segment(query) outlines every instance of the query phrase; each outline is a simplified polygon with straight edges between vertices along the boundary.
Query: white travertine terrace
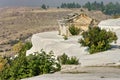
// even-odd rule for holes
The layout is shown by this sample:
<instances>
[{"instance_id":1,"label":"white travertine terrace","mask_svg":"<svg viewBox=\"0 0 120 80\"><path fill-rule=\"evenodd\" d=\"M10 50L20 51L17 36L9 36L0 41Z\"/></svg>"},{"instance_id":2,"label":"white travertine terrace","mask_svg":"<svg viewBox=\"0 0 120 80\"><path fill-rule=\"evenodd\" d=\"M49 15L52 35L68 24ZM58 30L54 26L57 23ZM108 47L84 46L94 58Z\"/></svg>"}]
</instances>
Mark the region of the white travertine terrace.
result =
<instances>
[{"instance_id":1,"label":"white travertine terrace","mask_svg":"<svg viewBox=\"0 0 120 80\"><path fill-rule=\"evenodd\" d=\"M100 28L110 30L115 30L120 29L120 18L116 19L110 19L101 21L98 25Z\"/></svg>"},{"instance_id":2,"label":"white travertine terrace","mask_svg":"<svg viewBox=\"0 0 120 80\"><path fill-rule=\"evenodd\" d=\"M31 40L32 40L33 47L29 50L27 51L27 55L32 54L30 53L38 52L42 49L47 52L50 52L51 50L56 54L54 54L55 56L62 55L64 53L65 53L69 56L77 56L75 57L79 58L79 62L81 63L81 66L106 66L110 65L114 66L116 65L120 65L120 48L119 50L120 42L120 30L116 30L116 33L118 37L117 44L112 43L112 44L114 47L110 50L94 54L90 55L87 51L87 48L86 47L82 47L78 42L78 39L82 37L80 36L72 36L67 39L69 40L64 40L62 36L58 35L58 32L55 31L51 32L46 32L35 34L33 35Z\"/></svg>"}]
</instances>

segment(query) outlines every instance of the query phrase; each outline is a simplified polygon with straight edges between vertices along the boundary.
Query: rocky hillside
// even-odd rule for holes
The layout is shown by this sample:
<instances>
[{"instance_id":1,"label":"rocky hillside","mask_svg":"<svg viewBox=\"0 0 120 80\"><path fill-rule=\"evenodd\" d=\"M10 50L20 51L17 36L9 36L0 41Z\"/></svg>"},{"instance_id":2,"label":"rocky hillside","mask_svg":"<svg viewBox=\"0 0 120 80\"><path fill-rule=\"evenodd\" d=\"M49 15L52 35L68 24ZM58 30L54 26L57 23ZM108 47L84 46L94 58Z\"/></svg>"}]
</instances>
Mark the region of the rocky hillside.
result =
<instances>
[{"instance_id":1,"label":"rocky hillside","mask_svg":"<svg viewBox=\"0 0 120 80\"><path fill-rule=\"evenodd\" d=\"M70 13L77 12L81 11L79 10L81 9L51 9L45 10L38 8L33 8L22 7L18 8L0 8L0 31L1 29L0 34L0 52L7 51L11 49L11 46L19 40L24 40L31 36L32 34L46 31L56 30L58 28L57 19L59 19L65 16ZM110 18L110 17L103 14L99 11L92 11L90 12L86 10L85 13L86 13L92 17L99 20L99 21L105 19Z\"/></svg>"}]
</instances>

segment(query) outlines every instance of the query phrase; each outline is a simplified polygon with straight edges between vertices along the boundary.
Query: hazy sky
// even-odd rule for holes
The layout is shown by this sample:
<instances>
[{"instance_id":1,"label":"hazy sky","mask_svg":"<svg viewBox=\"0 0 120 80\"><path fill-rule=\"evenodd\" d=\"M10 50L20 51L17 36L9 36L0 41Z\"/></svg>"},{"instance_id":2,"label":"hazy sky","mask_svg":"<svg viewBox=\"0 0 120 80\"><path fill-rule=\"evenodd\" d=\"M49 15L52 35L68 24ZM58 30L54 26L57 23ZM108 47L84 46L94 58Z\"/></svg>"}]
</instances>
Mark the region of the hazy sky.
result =
<instances>
[{"instance_id":1,"label":"hazy sky","mask_svg":"<svg viewBox=\"0 0 120 80\"><path fill-rule=\"evenodd\" d=\"M85 4L83 3L90 1L92 2L96 0L0 0L0 7L4 7L15 6L40 6L41 4L45 4L51 6L58 6L63 2L77 2L81 4ZM101 2L102 1L106 3L111 2L111 1L114 2L120 2L120 0L97 0L95 1Z\"/></svg>"}]
</instances>

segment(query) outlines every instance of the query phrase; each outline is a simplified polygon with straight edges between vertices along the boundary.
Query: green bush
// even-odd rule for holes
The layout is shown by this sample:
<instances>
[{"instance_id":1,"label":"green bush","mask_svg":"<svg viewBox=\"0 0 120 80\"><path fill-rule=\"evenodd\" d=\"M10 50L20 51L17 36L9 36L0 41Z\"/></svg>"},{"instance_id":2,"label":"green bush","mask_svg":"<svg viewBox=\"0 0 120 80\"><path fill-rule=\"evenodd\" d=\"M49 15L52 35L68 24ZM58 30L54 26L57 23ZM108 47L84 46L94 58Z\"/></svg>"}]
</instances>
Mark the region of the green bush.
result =
<instances>
[{"instance_id":1,"label":"green bush","mask_svg":"<svg viewBox=\"0 0 120 80\"><path fill-rule=\"evenodd\" d=\"M80 28L74 27L76 26L72 25L69 27L69 32L73 35L79 35L80 31Z\"/></svg>"},{"instance_id":2,"label":"green bush","mask_svg":"<svg viewBox=\"0 0 120 80\"><path fill-rule=\"evenodd\" d=\"M72 56L71 58L69 57L64 53L63 55L57 57L57 61L58 59L59 63L64 64L75 64L75 65L79 64L79 60L75 57Z\"/></svg>"},{"instance_id":3,"label":"green bush","mask_svg":"<svg viewBox=\"0 0 120 80\"><path fill-rule=\"evenodd\" d=\"M63 34L63 39L66 40L68 40L68 36L64 35Z\"/></svg>"},{"instance_id":4,"label":"green bush","mask_svg":"<svg viewBox=\"0 0 120 80\"><path fill-rule=\"evenodd\" d=\"M19 53L18 56L12 59L8 58L8 63L6 63L10 65L9 66L5 66L5 67L0 73L0 80L18 80L23 78L35 76L47 73L52 73L57 71L60 70L60 65L55 58L53 54L53 52L51 52L47 54L45 51L41 50L41 52L39 53L37 52L28 56L26 56L26 50L32 48L30 47L31 45L30 43L26 43L22 48Z\"/></svg>"},{"instance_id":5,"label":"green bush","mask_svg":"<svg viewBox=\"0 0 120 80\"><path fill-rule=\"evenodd\" d=\"M90 55L91 54L98 52L105 51L111 48L110 42L111 44L113 41L116 42L117 38L116 34L114 32L110 31L106 31L105 29L101 29L98 27L94 27L92 28L88 28L90 29L86 32L83 32L82 36L84 37L78 41L80 42L78 43L81 43L83 47L84 46L90 47L89 48Z\"/></svg>"}]
</instances>

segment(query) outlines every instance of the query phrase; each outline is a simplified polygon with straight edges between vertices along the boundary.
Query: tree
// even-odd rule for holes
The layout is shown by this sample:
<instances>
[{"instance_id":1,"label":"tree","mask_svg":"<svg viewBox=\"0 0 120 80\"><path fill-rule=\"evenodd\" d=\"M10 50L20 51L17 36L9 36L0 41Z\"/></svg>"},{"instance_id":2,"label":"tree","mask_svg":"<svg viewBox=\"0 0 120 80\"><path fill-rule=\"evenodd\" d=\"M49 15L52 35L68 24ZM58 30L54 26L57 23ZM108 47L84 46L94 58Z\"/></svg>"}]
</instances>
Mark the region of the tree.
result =
<instances>
[{"instance_id":1,"label":"tree","mask_svg":"<svg viewBox=\"0 0 120 80\"><path fill-rule=\"evenodd\" d=\"M82 6L79 4L74 2L72 3L63 3L61 4L61 8L80 8Z\"/></svg>"},{"instance_id":2,"label":"tree","mask_svg":"<svg viewBox=\"0 0 120 80\"><path fill-rule=\"evenodd\" d=\"M105 13L111 15L111 14L115 14L115 5L111 2L109 3L105 6Z\"/></svg>"},{"instance_id":3,"label":"tree","mask_svg":"<svg viewBox=\"0 0 120 80\"><path fill-rule=\"evenodd\" d=\"M120 4L118 2L114 3L111 2L105 5L104 4L103 2L99 3L95 1L95 2L92 3L88 2L84 5L83 6L83 7L88 9L89 11L92 10L99 10L106 14L111 15L113 15L120 14Z\"/></svg>"},{"instance_id":4,"label":"tree","mask_svg":"<svg viewBox=\"0 0 120 80\"><path fill-rule=\"evenodd\" d=\"M87 8L88 8L89 11L91 11L91 4L92 3L88 2L82 7Z\"/></svg>"},{"instance_id":5,"label":"tree","mask_svg":"<svg viewBox=\"0 0 120 80\"><path fill-rule=\"evenodd\" d=\"M105 29L100 29L99 27L95 27L93 28L88 28L90 29L86 32L83 32L82 37L83 35L83 38L79 40L79 44L80 42L82 46L87 46L89 49L90 54L92 54L98 52L105 51L111 48L110 42L111 44L113 41L116 42L117 38L116 34L114 32L110 31L106 31Z\"/></svg>"},{"instance_id":6,"label":"tree","mask_svg":"<svg viewBox=\"0 0 120 80\"><path fill-rule=\"evenodd\" d=\"M76 4L76 8L81 8L81 5L77 3Z\"/></svg>"},{"instance_id":7,"label":"tree","mask_svg":"<svg viewBox=\"0 0 120 80\"><path fill-rule=\"evenodd\" d=\"M100 3L101 9L100 9L103 13L105 9L105 7L103 1Z\"/></svg>"},{"instance_id":8,"label":"tree","mask_svg":"<svg viewBox=\"0 0 120 80\"><path fill-rule=\"evenodd\" d=\"M44 3L41 7L43 9L47 9L47 7Z\"/></svg>"},{"instance_id":9,"label":"tree","mask_svg":"<svg viewBox=\"0 0 120 80\"><path fill-rule=\"evenodd\" d=\"M67 4L66 3L62 3L61 6L61 8L66 8L67 6Z\"/></svg>"}]
</instances>

